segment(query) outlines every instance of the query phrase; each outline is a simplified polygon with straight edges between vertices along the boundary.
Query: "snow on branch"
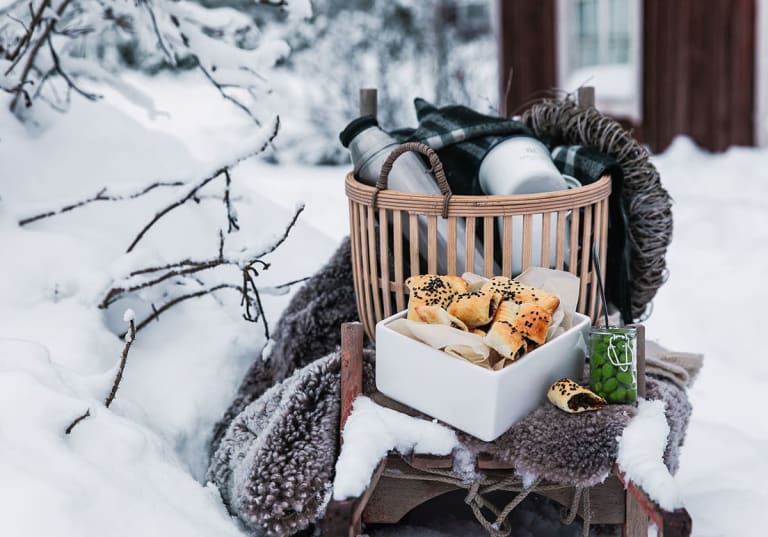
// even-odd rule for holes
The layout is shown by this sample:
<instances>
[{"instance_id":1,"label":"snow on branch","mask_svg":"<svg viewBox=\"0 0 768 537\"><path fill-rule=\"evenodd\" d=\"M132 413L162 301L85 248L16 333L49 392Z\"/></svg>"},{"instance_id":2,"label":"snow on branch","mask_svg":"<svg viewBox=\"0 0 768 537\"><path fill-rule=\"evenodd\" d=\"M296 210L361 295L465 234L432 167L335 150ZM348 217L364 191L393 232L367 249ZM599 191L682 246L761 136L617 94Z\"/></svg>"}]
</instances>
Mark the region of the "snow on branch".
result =
<instances>
[{"instance_id":1,"label":"snow on branch","mask_svg":"<svg viewBox=\"0 0 768 537\"><path fill-rule=\"evenodd\" d=\"M303 282L306 278L291 281L272 288L260 289L254 279L259 276L259 270L267 270L272 265L261 258L276 250L286 240L304 209L304 205L297 207L293 216L277 239L254 255L247 249L225 255L225 234L220 229L219 236L218 256L214 258L198 260L187 259L158 266L145 267L131 271L125 279L114 282L99 304L99 308L104 309L134 293L144 290L173 283L174 287L193 288L194 291L176 296L159 306L153 304L152 313L137 324L138 331L154 320L158 320L162 313L188 299L201 297L225 289L238 291L241 295L241 305L244 309L243 319L255 323L261 321L266 339L271 336L261 300L261 293L279 294L288 290L290 286ZM229 282L207 285L192 275L232 266L240 272L241 280L239 284Z\"/></svg>"},{"instance_id":2,"label":"snow on branch","mask_svg":"<svg viewBox=\"0 0 768 537\"><path fill-rule=\"evenodd\" d=\"M106 408L109 408L116 396L120 383L122 379L127 361L129 351L135 339L136 333L136 328L133 311L129 309L124 314L123 320L128 323L129 327L128 331L124 338L125 343L121 355L120 363L109 394L106 398L104 404ZM69 426L65 429L65 434L69 435L78 424L85 419L90 416L90 408L86 412L71 422Z\"/></svg>"},{"instance_id":3,"label":"snow on branch","mask_svg":"<svg viewBox=\"0 0 768 537\"><path fill-rule=\"evenodd\" d=\"M269 328L261 300L261 293L279 294L287 291L289 287L305 280L301 279L260 290L256 283L259 271L268 269L271 265L262 258L277 250L289 236L304 209L300 204L283 229L265 246L227 247L226 237L241 230L232 194L233 182L232 170L241 161L265 150L277 135L279 128L279 118L275 117L271 128L264 127L241 148L234 150L225 164L217 164L201 178L194 180L156 181L141 188L122 192L103 188L93 195L52 210L48 210L20 219L19 224L24 225L55 216L102 201L120 202L139 198L162 187L178 189L178 195L155 212L151 219L140 228L126 249L126 254L133 252L142 239L171 212L192 200L197 202L204 197L199 191L221 177L223 184L223 194L211 197L224 203L227 232L220 228L217 255L202 259L185 258L179 261L132 269L126 276L113 281L98 304L99 309L107 309L120 300L148 289L157 290L167 300L159 305L152 304L152 312L136 324L136 332L168 310L187 300L227 289L236 290L241 294L241 305L244 309L243 318L249 322L262 322L265 335L269 339ZM209 274L217 269L225 275L238 274L238 281L208 283L200 279L202 273Z\"/></svg>"},{"instance_id":4,"label":"snow on branch","mask_svg":"<svg viewBox=\"0 0 768 537\"><path fill-rule=\"evenodd\" d=\"M66 110L72 91L92 101L101 96L83 86L81 81L110 86L152 113L156 113L152 100L101 64L111 55L104 55L104 48L131 45L137 58L158 57L172 67L193 64L222 96L261 125L265 117L253 106L269 91L266 72L289 53L286 41L269 38L257 28L252 17L233 8L204 6L189 0L139 0L116 2L104 0L27 0L7 3L0 12L0 89L11 95L9 109L22 120L38 98L58 110ZM310 14L308 0L255 0L260 4L306 17Z\"/></svg>"},{"instance_id":5,"label":"snow on branch","mask_svg":"<svg viewBox=\"0 0 768 537\"><path fill-rule=\"evenodd\" d=\"M136 191L122 194L108 192L108 188L104 187L94 195L64 206L58 209L50 210L34 215L20 219L18 225L23 226L42 219L65 213L97 201L122 201L130 199L135 199L149 193L157 188L166 187L174 187L183 186L185 183L181 181L159 181L150 184Z\"/></svg>"}]
</instances>

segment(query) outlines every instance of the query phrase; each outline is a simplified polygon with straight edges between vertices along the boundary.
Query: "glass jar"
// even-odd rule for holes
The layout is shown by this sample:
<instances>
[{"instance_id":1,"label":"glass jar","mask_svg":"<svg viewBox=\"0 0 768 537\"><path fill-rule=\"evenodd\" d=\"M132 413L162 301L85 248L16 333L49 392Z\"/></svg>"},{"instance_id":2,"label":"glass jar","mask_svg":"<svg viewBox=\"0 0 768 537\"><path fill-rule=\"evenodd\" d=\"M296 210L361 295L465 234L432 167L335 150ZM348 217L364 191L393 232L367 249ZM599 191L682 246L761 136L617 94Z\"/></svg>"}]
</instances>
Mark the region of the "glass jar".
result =
<instances>
[{"instance_id":1,"label":"glass jar","mask_svg":"<svg viewBox=\"0 0 768 537\"><path fill-rule=\"evenodd\" d=\"M636 328L601 327L592 329L590 333L590 389L598 395L604 398L610 403L634 403L637 398Z\"/></svg>"}]
</instances>

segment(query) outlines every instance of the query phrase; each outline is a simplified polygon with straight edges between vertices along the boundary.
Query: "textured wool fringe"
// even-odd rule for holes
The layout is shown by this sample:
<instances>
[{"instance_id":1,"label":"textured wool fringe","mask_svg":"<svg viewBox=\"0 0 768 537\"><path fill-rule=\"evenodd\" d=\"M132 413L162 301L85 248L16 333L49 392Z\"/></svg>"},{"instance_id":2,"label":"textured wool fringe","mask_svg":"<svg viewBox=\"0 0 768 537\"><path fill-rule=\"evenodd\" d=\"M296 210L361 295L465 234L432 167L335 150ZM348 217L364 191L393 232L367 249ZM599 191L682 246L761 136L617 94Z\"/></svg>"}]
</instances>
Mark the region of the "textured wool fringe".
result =
<instances>
[{"instance_id":1,"label":"textured wool fringe","mask_svg":"<svg viewBox=\"0 0 768 537\"><path fill-rule=\"evenodd\" d=\"M618 161L624 172L623 201L629 217L629 232L631 253L630 274L633 319L644 318L649 304L659 288L667 279L665 255L672 238L673 227L670 196L662 186L658 172L650 161L647 149L632 138L631 133L614 120L605 116L594 108L580 108L571 97L560 100L545 100L532 105L523 114L523 121L539 136L552 139L553 143L571 145L584 145L610 155Z\"/></svg>"}]
</instances>

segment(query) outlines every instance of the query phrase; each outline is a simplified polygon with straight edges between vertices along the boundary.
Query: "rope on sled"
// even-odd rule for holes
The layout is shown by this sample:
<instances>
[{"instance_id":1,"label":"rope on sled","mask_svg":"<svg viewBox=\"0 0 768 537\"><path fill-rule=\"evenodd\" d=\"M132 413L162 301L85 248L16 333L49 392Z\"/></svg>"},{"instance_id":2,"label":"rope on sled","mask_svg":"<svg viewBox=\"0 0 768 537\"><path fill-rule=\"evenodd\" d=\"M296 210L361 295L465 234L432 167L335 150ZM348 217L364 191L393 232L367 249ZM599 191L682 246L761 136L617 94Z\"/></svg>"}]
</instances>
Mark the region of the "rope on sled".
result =
<instances>
[{"instance_id":1,"label":"rope on sled","mask_svg":"<svg viewBox=\"0 0 768 537\"><path fill-rule=\"evenodd\" d=\"M390 478L396 479L441 482L449 484L468 491L464 501L472 510L479 523L484 527L491 537L508 537L511 533L512 529L507 517L531 493L559 490L570 487L554 484L542 484L542 478L538 478L526 487L521 479L514 475L498 479L491 478L481 475L470 481L456 472L431 468L416 468L406 458L402 457L403 462L418 473L409 474L385 469L384 474ZM570 506L567 511L563 509L561 513L561 522L566 525L571 525L579 511L579 507L583 504L583 520L582 537L588 537L590 528L591 510L589 488L576 487ZM519 492L502 510L483 496L495 491ZM483 508L495 515L495 520L491 521L483 513Z\"/></svg>"}]
</instances>

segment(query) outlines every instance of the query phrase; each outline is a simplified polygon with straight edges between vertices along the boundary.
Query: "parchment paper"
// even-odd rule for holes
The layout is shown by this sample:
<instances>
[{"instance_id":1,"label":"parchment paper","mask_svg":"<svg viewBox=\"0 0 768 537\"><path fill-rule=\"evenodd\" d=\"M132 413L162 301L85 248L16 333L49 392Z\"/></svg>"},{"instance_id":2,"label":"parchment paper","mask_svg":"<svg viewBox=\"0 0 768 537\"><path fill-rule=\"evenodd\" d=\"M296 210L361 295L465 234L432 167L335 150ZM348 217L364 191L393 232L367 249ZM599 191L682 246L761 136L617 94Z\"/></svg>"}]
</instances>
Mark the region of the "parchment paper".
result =
<instances>
[{"instance_id":1,"label":"parchment paper","mask_svg":"<svg viewBox=\"0 0 768 537\"><path fill-rule=\"evenodd\" d=\"M497 370L511 361L491 363L491 348L486 345L481 336L448 326L423 323L400 318L389 324L389 328L408 337L422 342L432 347L489 369ZM578 300L580 278L568 272L539 267L531 267L514 279L522 284L544 290L557 295L560 299L560 304L555 312L548 332L546 342L571 328ZM466 273L461 276L470 283L470 290L480 288L488 279L473 273Z\"/></svg>"}]
</instances>

